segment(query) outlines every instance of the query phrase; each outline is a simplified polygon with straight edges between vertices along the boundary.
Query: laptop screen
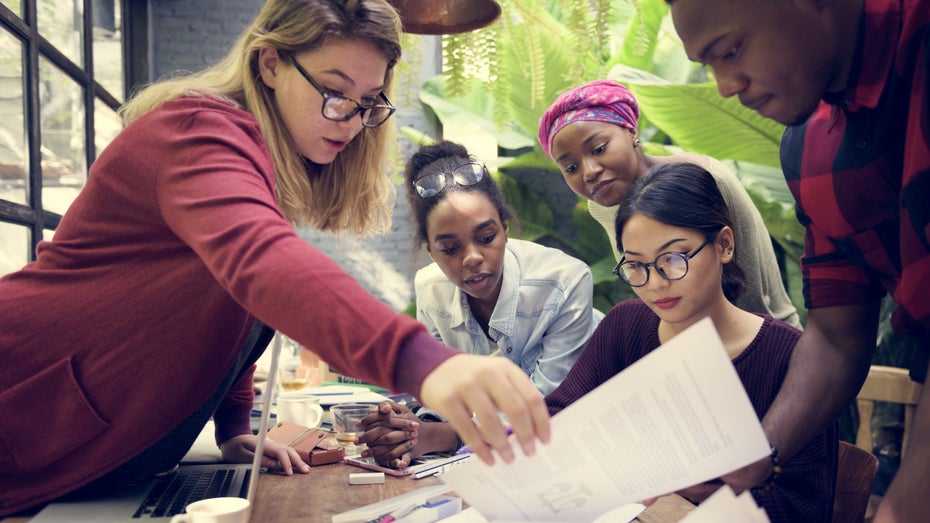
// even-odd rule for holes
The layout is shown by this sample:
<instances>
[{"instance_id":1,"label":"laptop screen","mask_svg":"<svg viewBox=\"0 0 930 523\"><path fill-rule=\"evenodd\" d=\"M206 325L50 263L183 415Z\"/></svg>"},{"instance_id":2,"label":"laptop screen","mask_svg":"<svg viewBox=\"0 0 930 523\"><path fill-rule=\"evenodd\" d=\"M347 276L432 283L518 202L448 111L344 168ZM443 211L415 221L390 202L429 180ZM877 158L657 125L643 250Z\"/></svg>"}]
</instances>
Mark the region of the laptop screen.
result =
<instances>
[{"instance_id":1,"label":"laptop screen","mask_svg":"<svg viewBox=\"0 0 930 523\"><path fill-rule=\"evenodd\" d=\"M222 463L181 465L175 473L147 482L130 485L118 491L108 492L101 496L65 498L51 503L36 515L31 523L70 523L85 522L89 523L130 522L153 518L167 521L189 501L216 496L242 496L245 489L249 502L254 504L258 480L260 476L264 441L267 433L275 385L281 341L280 335L273 338L269 376L265 393L262 397L262 409L255 452L251 465ZM230 478L223 473L235 471L235 480L226 481L221 493L208 495L216 478ZM191 482L196 482L200 498L187 499L184 493ZM202 489L202 478L209 478L211 488ZM159 485L170 485L155 500ZM249 486L242 487L246 480ZM162 511L168 501L169 505Z\"/></svg>"}]
</instances>

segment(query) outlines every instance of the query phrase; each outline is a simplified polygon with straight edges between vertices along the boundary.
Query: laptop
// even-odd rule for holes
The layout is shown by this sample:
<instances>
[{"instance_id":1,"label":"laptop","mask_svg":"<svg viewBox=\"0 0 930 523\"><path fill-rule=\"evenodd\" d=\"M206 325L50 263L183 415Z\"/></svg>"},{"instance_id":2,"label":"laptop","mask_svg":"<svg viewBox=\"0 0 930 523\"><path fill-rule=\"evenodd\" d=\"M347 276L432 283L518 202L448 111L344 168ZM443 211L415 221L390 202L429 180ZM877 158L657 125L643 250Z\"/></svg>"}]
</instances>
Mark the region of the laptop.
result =
<instances>
[{"instance_id":1,"label":"laptop","mask_svg":"<svg viewBox=\"0 0 930 523\"><path fill-rule=\"evenodd\" d=\"M182 464L172 471L152 480L127 487L99 497L70 499L66 496L49 504L32 519L29 523L105 523L157 521L167 522L175 515L183 512L187 504L201 499L230 496L245 498L254 503L256 489L261 469L261 460L273 393L264 393L262 403L262 412L256 451L251 464ZM275 336L266 391L273 391L281 342L279 336Z\"/></svg>"}]
</instances>

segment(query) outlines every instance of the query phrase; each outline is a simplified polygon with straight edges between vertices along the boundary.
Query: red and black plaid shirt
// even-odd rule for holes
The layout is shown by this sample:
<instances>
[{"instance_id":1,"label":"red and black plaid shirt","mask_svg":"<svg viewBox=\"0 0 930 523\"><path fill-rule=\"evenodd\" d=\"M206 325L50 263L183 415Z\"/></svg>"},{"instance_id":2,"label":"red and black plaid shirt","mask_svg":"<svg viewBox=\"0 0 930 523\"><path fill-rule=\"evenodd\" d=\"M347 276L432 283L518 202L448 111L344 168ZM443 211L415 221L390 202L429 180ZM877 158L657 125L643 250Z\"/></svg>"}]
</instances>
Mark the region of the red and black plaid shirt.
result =
<instances>
[{"instance_id":1,"label":"red and black plaid shirt","mask_svg":"<svg viewBox=\"0 0 930 523\"><path fill-rule=\"evenodd\" d=\"M798 205L798 218L806 227L805 254L802 259L805 305L810 308L857 304L877 299L888 291L899 306L894 319L895 328L921 335L930 331L930 0L866 0L860 28L857 52L847 91L824 99L813 116L804 124L788 128L782 138L781 159L785 177Z\"/></svg>"}]
</instances>

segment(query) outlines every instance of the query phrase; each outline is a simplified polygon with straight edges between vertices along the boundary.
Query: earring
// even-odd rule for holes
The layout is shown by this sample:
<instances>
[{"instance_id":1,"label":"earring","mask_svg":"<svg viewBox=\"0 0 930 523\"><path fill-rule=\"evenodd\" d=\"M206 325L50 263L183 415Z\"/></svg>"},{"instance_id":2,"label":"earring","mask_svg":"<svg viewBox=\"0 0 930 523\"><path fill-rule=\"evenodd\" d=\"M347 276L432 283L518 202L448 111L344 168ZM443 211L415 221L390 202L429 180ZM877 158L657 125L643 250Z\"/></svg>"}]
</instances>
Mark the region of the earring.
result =
<instances>
[{"instance_id":1,"label":"earring","mask_svg":"<svg viewBox=\"0 0 930 523\"><path fill-rule=\"evenodd\" d=\"M636 148L640 146L641 144L641 142L639 138L635 138L633 142L633 147Z\"/></svg>"}]
</instances>

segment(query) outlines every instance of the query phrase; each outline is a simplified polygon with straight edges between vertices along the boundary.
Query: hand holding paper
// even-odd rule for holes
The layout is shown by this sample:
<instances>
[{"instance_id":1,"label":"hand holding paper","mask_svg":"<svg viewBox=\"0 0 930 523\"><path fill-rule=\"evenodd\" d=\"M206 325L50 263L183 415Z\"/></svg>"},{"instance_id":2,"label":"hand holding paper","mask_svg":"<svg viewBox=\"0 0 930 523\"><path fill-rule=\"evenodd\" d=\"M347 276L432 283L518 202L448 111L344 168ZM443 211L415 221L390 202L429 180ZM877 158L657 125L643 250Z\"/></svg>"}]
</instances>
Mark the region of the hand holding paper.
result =
<instances>
[{"instance_id":1,"label":"hand holding paper","mask_svg":"<svg viewBox=\"0 0 930 523\"><path fill-rule=\"evenodd\" d=\"M710 319L704 319L675 337L552 418L553 443L538 448L535 457L517 456L512 465L491 467L477 461L444 474L442 479L488 519L548 521L566 520L591 521L614 507L654 497L715 478L768 455L769 447L755 412Z\"/></svg>"}]
</instances>

